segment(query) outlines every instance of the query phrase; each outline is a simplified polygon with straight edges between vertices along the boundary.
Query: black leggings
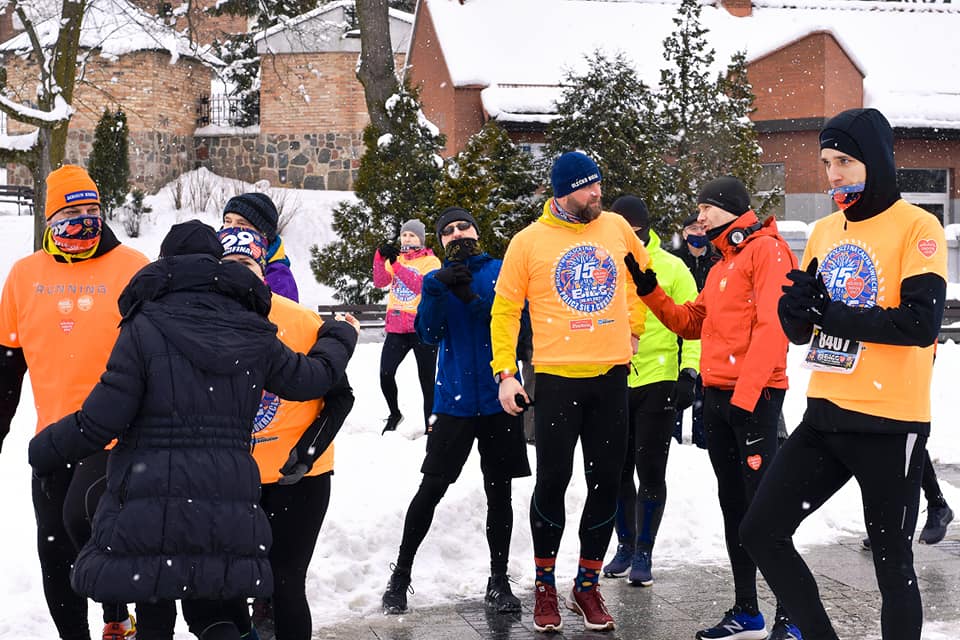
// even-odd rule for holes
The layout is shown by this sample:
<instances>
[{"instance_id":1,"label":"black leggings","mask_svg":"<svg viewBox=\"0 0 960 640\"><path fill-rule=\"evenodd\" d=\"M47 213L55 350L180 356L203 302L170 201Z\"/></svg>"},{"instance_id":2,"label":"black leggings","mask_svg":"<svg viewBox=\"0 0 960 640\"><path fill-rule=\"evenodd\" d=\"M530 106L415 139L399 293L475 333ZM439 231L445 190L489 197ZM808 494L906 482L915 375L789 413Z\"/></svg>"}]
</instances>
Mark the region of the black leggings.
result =
<instances>
[{"instance_id":1,"label":"black leggings","mask_svg":"<svg viewBox=\"0 0 960 640\"><path fill-rule=\"evenodd\" d=\"M493 478L484 476L484 484L487 500L486 534L490 555L491 575L506 574L513 523L511 478ZM407 510L397 562L398 567L411 570L417 550L425 538L431 526L436 507L451 484L440 475L424 474L419 488Z\"/></svg>"},{"instance_id":2,"label":"black leggings","mask_svg":"<svg viewBox=\"0 0 960 640\"><path fill-rule=\"evenodd\" d=\"M271 523L273 542L270 552L270 558L275 586L272 598L276 640L309 640L311 636L312 620L305 590L306 573L314 552L321 527L329 504L332 471L318 476L306 477L292 485L267 484L262 486L261 504Z\"/></svg>"},{"instance_id":3,"label":"black leggings","mask_svg":"<svg viewBox=\"0 0 960 640\"><path fill-rule=\"evenodd\" d=\"M674 381L664 381L630 389L628 394L630 417L627 452L619 489L616 527L619 544L629 547L652 551L662 517L667 494L665 479L671 437L675 423L676 410L666 408L672 403L672 395L676 385ZM639 479L639 487L634 486L634 471Z\"/></svg>"},{"instance_id":4,"label":"black leggings","mask_svg":"<svg viewBox=\"0 0 960 640\"><path fill-rule=\"evenodd\" d=\"M747 424L731 424L728 418L732 391L708 387L705 389L704 418L709 456L717 479L719 502L723 516L725 540L734 580L736 604L753 609L757 608L756 565L741 543L739 532L741 522L777 450L777 422L785 393L783 389L764 388Z\"/></svg>"},{"instance_id":5,"label":"black leggings","mask_svg":"<svg viewBox=\"0 0 960 640\"><path fill-rule=\"evenodd\" d=\"M881 626L884 640L919 640L922 626L922 606L913 565L912 541L916 525L926 437L913 434L832 433L821 431L805 421L790 435L768 472L741 526L741 538L772 588L802 632L805 640L836 640L837 636L823 607L814 577L793 545L792 536L802 521L815 511L853 477L860 486L867 529L870 538L876 574L882 597Z\"/></svg>"},{"instance_id":6,"label":"black leggings","mask_svg":"<svg viewBox=\"0 0 960 640\"><path fill-rule=\"evenodd\" d=\"M190 632L202 640L239 640L242 634L250 630L249 618L245 597L231 600L220 601L206 600L181 600L181 607ZM160 600L150 603L138 603L137 612L139 616L137 634L138 640L172 640L176 618L176 603L172 600Z\"/></svg>"},{"instance_id":7,"label":"black leggings","mask_svg":"<svg viewBox=\"0 0 960 640\"><path fill-rule=\"evenodd\" d=\"M32 497L37 527L37 546L42 575L42 583L47 606L60 637L64 640L89 640L90 633L87 615L87 599L75 593L70 585L70 569L77 555L77 551L64 525L64 504L76 467L61 469L44 477L43 483L35 476L32 481Z\"/></svg>"},{"instance_id":8,"label":"black leggings","mask_svg":"<svg viewBox=\"0 0 960 640\"><path fill-rule=\"evenodd\" d=\"M73 476L65 497L63 509L64 526L77 552L88 542L92 534L92 524L98 503L106 488L106 473L109 450L102 450L77 463ZM128 616L128 610L125 603L103 603L103 623L124 621Z\"/></svg>"},{"instance_id":9,"label":"black leggings","mask_svg":"<svg viewBox=\"0 0 960 640\"><path fill-rule=\"evenodd\" d=\"M580 557L587 560L602 561L611 537L616 511L616 498L625 459L628 425L626 366L616 366L604 375L588 378L568 378L547 374L536 373L537 403L535 414L537 463L535 488L530 510L530 518L535 558L556 558L565 525L565 493L572 476L574 453L578 439L582 447L587 493L579 528Z\"/></svg>"},{"instance_id":10,"label":"black leggings","mask_svg":"<svg viewBox=\"0 0 960 640\"><path fill-rule=\"evenodd\" d=\"M380 370L380 381L382 392L392 415L399 415L398 390L395 377L398 368L410 350L413 350L417 365L418 376L423 396L423 408L425 425L428 425L433 406L434 390L436 372L437 346L422 343L416 333L387 333L381 353Z\"/></svg>"},{"instance_id":11,"label":"black leggings","mask_svg":"<svg viewBox=\"0 0 960 640\"><path fill-rule=\"evenodd\" d=\"M921 484L925 499L929 506L947 506L941 490L936 473L928 452L925 448L924 453L924 462Z\"/></svg>"}]
</instances>

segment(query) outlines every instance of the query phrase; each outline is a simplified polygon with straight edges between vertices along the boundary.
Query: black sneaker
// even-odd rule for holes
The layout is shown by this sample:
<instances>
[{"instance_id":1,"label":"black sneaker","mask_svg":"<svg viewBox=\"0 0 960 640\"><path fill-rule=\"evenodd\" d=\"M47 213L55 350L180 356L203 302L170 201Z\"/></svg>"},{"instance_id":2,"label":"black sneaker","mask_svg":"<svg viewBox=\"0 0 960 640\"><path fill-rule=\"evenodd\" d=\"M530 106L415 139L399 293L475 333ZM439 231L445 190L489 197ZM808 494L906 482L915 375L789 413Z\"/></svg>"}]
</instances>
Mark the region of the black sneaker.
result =
<instances>
[{"instance_id":1,"label":"black sneaker","mask_svg":"<svg viewBox=\"0 0 960 640\"><path fill-rule=\"evenodd\" d=\"M919 537L919 543L931 545L940 542L945 537L948 525L954 518L954 514L948 505L944 504L943 506L929 506L927 512L927 520L923 528Z\"/></svg>"},{"instance_id":2,"label":"black sneaker","mask_svg":"<svg viewBox=\"0 0 960 640\"><path fill-rule=\"evenodd\" d=\"M509 577L505 574L493 575L488 579L484 601L486 605L501 614L508 613L519 613L521 610L521 602L512 592L509 582Z\"/></svg>"},{"instance_id":3,"label":"black sneaker","mask_svg":"<svg viewBox=\"0 0 960 640\"><path fill-rule=\"evenodd\" d=\"M389 431L395 431L400 423L403 421L403 416L400 414L390 414L386 420L385 425L382 432L382 435Z\"/></svg>"},{"instance_id":4,"label":"black sneaker","mask_svg":"<svg viewBox=\"0 0 960 640\"><path fill-rule=\"evenodd\" d=\"M861 545L864 550L871 550L871 542L869 537L864 537L861 541Z\"/></svg>"},{"instance_id":5,"label":"black sneaker","mask_svg":"<svg viewBox=\"0 0 960 640\"><path fill-rule=\"evenodd\" d=\"M404 569L394 566L393 571L385 591L382 597L382 606L385 614L395 615L403 613L407 611L407 593L413 594L414 591L411 586L411 575L409 569Z\"/></svg>"}]
</instances>

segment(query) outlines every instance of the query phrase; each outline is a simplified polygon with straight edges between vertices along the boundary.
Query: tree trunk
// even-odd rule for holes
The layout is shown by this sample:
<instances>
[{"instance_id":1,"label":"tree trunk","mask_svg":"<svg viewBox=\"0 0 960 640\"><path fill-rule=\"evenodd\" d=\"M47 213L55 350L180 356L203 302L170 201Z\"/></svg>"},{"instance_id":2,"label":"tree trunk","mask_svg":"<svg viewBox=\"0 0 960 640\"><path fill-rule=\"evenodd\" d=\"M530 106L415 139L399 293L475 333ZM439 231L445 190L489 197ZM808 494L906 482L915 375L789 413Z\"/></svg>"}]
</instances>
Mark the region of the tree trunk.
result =
<instances>
[{"instance_id":1,"label":"tree trunk","mask_svg":"<svg viewBox=\"0 0 960 640\"><path fill-rule=\"evenodd\" d=\"M35 251L40 249L46 226L45 210L46 190L46 176L52 171L48 151L50 146L51 130L46 128L41 128L38 133L37 156L37 161L30 167L34 184L34 238L33 247Z\"/></svg>"},{"instance_id":2,"label":"tree trunk","mask_svg":"<svg viewBox=\"0 0 960 640\"><path fill-rule=\"evenodd\" d=\"M361 45L360 64L357 71L357 76L364 88L366 107L372 124L383 133L391 132L390 123L385 108L386 100L399 91L399 83L397 79L390 35L388 5L387 0L357 0L356 5L357 15L360 26Z\"/></svg>"}]
</instances>

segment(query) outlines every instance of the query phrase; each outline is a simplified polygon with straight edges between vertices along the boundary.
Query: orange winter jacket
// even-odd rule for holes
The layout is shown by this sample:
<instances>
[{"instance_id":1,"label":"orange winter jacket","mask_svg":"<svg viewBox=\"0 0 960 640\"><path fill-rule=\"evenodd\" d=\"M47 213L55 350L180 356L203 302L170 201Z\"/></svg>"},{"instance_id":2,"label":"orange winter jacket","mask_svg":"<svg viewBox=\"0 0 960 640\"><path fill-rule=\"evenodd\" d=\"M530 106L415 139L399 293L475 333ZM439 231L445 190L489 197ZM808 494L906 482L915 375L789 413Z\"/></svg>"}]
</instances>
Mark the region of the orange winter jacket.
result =
<instances>
[{"instance_id":1,"label":"orange winter jacket","mask_svg":"<svg viewBox=\"0 0 960 640\"><path fill-rule=\"evenodd\" d=\"M129 247L120 244L103 254L70 263L61 262L42 250L17 261L9 271L0 300L0 345L22 349L30 375L37 413L37 432L63 417L78 410L103 373L119 332L120 313L117 299L134 274L149 262L143 254Z\"/></svg>"},{"instance_id":2,"label":"orange winter jacket","mask_svg":"<svg viewBox=\"0 0 960 640\"><path fill-rule=\"evenodd\" d=\"M274 394L265 391L254 422L253 433L253 455L259 467L262 485L276 483L281 477L279 470L286 463L291 450L320 413L324 405L323 399L316 399L304 402L282 400ZM268 319L278 327L277 337L288 347L297 353L308 353L317 339L317 333L323 322L319 316L311 310L274 292ZM332 442L306 475L308 477L320 475L333 470L334 458L334 446Z\"/></svg>"},{"instance_id":3,"label":"orange winter jacket","mask_svg":"<svg viewBox=\"0 0 960 640\"><path fill-rule=\"evenodd\" d=\"M755 213L750 210L737 219L714 243L723 257L708 274L704 288L695 300L682 305L675 304L659 286L643 300L663 324L684 339L700 339L702 348L700 365L704 386L734 391L731 404L752 412L764 387L787 389L786 360L788 341L780 325L777 310L782 285L789 284L785 273L797 267L797 261L786 242L779 234L773 217L768 218L758 230L747 236L741 244L734 246L728 241L732 231L759 223Z\"/></svg>"}]
</instances>

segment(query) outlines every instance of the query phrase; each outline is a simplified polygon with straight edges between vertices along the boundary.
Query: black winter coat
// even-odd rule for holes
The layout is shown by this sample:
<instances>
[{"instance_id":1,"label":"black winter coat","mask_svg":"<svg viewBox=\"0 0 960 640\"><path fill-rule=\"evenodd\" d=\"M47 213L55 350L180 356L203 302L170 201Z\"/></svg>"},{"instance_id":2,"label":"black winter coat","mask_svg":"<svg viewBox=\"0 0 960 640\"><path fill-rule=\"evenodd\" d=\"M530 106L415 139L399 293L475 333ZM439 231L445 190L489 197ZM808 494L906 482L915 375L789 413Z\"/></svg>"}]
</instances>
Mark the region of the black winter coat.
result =
<instances>
[{"instance_id":1,"label":"black winter coat","mask_svg":"<svg viewBox=\"0 0 960 640\"><path fill-rule=\"evenodd\" d=\"M40 432L29 444L30 463L40 475L81 459L118 439L109 456L106 489L94 517L92 538L78 555L72 574L73 588L97 601L131 602L152 598L221 600L245 596L269 596L273 589L268 553L271 545L270 524L258 504L260 492L259 471L250 451L252 425L264 388L290 401L321 397L343 374L356 342L356 331L345 323L325 323L309 358L292 352L276 338L276 327L265 319L270 307L270 290L244 266L206 256L193 255L166 258L145 267L131 281L119 301L124 320L105 372L80 409Z\"/></svg>"}]
</instances>

